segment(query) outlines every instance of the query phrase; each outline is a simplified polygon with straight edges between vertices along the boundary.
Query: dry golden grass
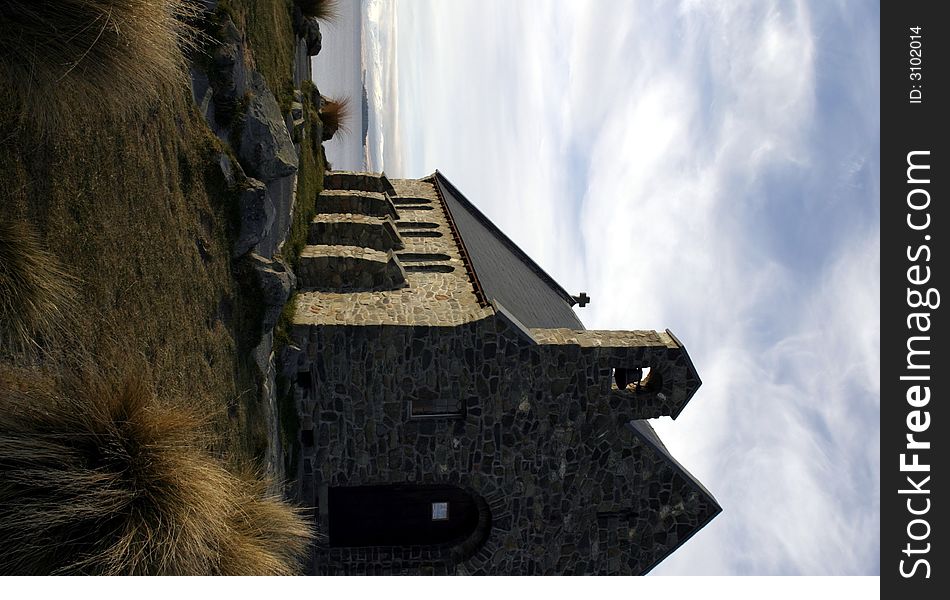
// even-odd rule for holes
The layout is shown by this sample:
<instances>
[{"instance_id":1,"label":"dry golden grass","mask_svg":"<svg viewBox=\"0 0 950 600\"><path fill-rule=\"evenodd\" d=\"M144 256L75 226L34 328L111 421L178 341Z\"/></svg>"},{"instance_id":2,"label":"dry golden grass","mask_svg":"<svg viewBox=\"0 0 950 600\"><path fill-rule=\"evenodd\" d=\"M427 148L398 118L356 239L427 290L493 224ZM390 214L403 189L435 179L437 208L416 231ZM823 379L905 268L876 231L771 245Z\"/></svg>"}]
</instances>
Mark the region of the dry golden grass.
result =
<instances>
[{"instance_id":1,"label":"dry golden grass","mask_svg":"<svg viewBox=\"0 0 950 600\"><path fill-rule=\"evenodd\" d=\"M148 364L148 383L161 398L186 398L201 415L211 415L218 434L213 451L237 463L258 460L262 465L269 439L262 404L258 401L260 380L251 353L259 327L257 299L250 287L236 277L230 253L236 231L235 197L217 167L220 142L207 128L189 95L181 94L166 98L147 118L131 118L94 127L87 124L71 128L36 144L19 135L0 147L0 188L9 191L0 204L0 222L16 219L31 223L46 248L53 249L67 271L82 279L77 288L77 310L67 324L69 345L78 344L95 356L119 357L131 347Z\"/></svg>"},{"instance_id":2,"label":"dry golden grass","mask_svg":"<svg viewBox=\"0 0 950 600\"><path fill-rule=\"evenodd\" d=\"M265 483L233 475L204 450L201 422L181 407L160 403L139 376L107 374L85 366L77 376L0 367L0 574L280 575L297 573L311 535L307 524L298 512L265 491Z\"/></svg>"},{"instance_id":3,"label":"dry golden grass","mask_svg":"<svg viewBox=\"0 0 950 600\"><path fill-rule=\"evenodd\" d=\"M314 17L325 22L335 22L339 20L340 14L340 10L337 0L295 0L297 5L305 16Z\"/></svg>"},{"instance_id":4,"label":"dry golden grass","mask_svg":"<svg viewBox=\"0 0 950 600\"><path fill-rule=\"evenodd\" d=\"M0 353L22 352L39 346L61 328L61 322L74 307L76 278L67 273L56 258L44 248L38 237L27 223L18 219L9 217L0 220Z\"/></svg>"},{"instance_id":5,"label":"dry golden grass","mask_svg":"<svg viewBox=\"0 0 950 600\"><path fill-rule=\"evenodd\" d=\"M344 97L339 99L325 98L319 111L319 116L324 126L323 135L324 140L330 139L338 132L349 133L348 122L351 116L351 111L349 98Z\"/></svg>"},{"instance_id":6,"label":"dry golden grass","mask_svg":"<svg viewBox=\"0 0 950 600\"><path fill-rule=\"evenodd\" d=\"M0 365L0 573L290 573L307 546L308 528L277 496L267 495L259 478L231 475L216 458L235 470L252 461L260 471L269 434L258 397L260 375L249 355L253 331L259 331L257 300L235 274L229 253L235 232L234 195L216 166L220 145L197 112L185 87L172 90L167 86L182 81L178 45L186 28L178 23L152 21L160 31L177 31L170 71L156 74L147 49L128 19L144 8L162 6L174 13L186 4L170 0L63 0L59 2L0 0L0 78L9 98L0 104L0 183L7 195L0 204L0 224L15 220L33 223L44 248L54 248L66 271L77 274L75 320L70 319L66 344L57 344L41 359L51 372L41 373ZM231 0L248 15L248 37L259 41L257 66L276 81L288 80L293 39L285 0ZM131 377L92 375L69 357L79 352L109 357L107 363L137 355L144 366ZM115 5L104 18L80 10ZM59 125L56 135L32 136L29 127L50 130ZM109 24L91 40L86 34L104 23ZM274 13L273 19L257 19L264 10ZM15 19L27 20L20 33ZM66 60L56 75L56 60ZM126 45L109 55L117 42Z\"/></svg>"},{"instance_id":7,"label":"dry golden grass","mask_svg":"<svg viewBox=\"0 0 950 600\"><path fill-rule=\"evenodd\" d=\"M251 475L245 475L242 479L244 483L230 517L231 534L222 548L220 574L225 575L247 575L246 565L254 565L256 573L274 575L299 575L301 559L308 551L311 532L298 514L292 519L288 517L289 507L280 496L268 492L264 481Z\"/></svg>"},{"instance_id":8,"label":"dry golden grass","mask_svg":"<svg viewBox=\"0 0 950 600\"><path fill-rule=\"evenodd\" d=\"M197 14L192 0L60 0L56 2L31 0L6 0L0 3L0 83L21 125L45 133L70 125L75 118L88 119L140 110L168 87L185 81L182 49L194 45L195 29L185 23Z\"/></svg>"}]
</instances>

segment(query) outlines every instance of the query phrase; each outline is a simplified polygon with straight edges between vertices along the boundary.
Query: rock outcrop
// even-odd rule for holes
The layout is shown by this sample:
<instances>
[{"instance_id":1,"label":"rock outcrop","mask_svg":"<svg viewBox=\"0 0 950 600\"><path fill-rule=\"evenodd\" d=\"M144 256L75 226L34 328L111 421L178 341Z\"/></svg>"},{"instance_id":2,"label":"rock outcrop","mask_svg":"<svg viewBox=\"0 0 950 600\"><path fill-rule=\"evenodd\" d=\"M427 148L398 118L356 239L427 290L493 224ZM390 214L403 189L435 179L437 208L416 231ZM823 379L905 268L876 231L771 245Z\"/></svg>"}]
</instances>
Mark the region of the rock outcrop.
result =
<instances>
[{"instance_id":1,"label":"rock outcrop","mask_svg":"<svg viewBox=\"0 0 950 600\"><path fill-rule=\"evenodd\" d=\"M277 259L267 259L251 252L247 257L251 264L258 279L264 306L264 313L262 323L263 334L272 331L278 320L282 310L296 284L296 279L294 274L284 263Z\"/></svg>"},{"instance_id":2,"label":"rock outcrop","mask_svg":"<svg viewBox=\"0 0 950 600\"><path fill-rule=\"evenodd\" d=\"M321 51L322 45L322 36L318 20L312 17L308 17L303 20L300 36L306 41L308 56L316 56Z\"/></svg>"},{"instance_id":3,"label":"rock outcrop","mask_svg":"<svg viewBox=\"0 0 950 600\"><path fill-rule=\"evenodd\" d=\"M274 222L275 216L275 207L268 193L267 187L260 181L249 177L245 182L245 189L241 191L239 201L240 225L240 232L233 249L233 256L238 257L249 252L264 238Z\"/></svg>"},{"instance_id":4,"label":"rock outcrop","mask_svg":"<svg viewBox=\"0 0 950 600\"><path fill-rule=\"evenodd\" d=\"M295 173L298 167L298 158L284 119L273 93L268 89L259 73L251 72L251 94L242 125L238 153L241 162L247 172L265 183Z\"/></svg>"},{"instance_id":5,"label":"rock outcrop","mask_svg":"<svg viewBox=\"0 0 950 600\"><path fill-rule=\"evenodd\" d=\"M250 268L263 301L262 337L251 353L262 375L260 403L264 406L264 420L269 433L265 464L274 481L284 481L284 455L278 421L273 330L296 282L295 275L277 258L289 233L294 213L301 144L312 134L318 141L322 135L321 122L305 115L302 90L312 84L311 57L321 51L322 37L318 21L305 17L294 3L293 9L294 44L292 78L295 94L286 114L261 74L255 68L253 53L244 34L224 11L213 12L219 28L213 36L219 43L212 52L210 61L199 61L191 65L192 92L197 107L221 142L234 152L220 152L215 158L228 188L235 193L240 223L232 254L239 269ZM211 13L218 4L216 0L199 0L198 6L206 13ZM319 92L312 97L319 103Z\"/></svg>"}]
</instances>

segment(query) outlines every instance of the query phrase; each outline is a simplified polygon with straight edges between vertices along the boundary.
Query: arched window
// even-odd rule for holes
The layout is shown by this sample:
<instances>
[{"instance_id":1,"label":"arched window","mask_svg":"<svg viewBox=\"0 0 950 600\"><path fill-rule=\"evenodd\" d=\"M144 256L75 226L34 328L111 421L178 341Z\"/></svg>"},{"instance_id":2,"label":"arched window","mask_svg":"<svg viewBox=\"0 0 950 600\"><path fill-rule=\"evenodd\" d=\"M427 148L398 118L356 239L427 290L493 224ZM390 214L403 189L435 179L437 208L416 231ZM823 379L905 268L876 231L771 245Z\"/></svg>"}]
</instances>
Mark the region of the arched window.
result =
<instances>
[{"instance_id":1,"label":"arched window","mask_svg":"<svg viewBox=\"0 0 950 600\"><path fill-rule=\"evenodd\" d=\"M613 386L621 390L627 390L637 392L655 392L662 388L662 381L659 371L648 366L645 367L614 367L611 374Z\"/></svg>"},{"instance_id":2,"label":"arched window","mask_svg":"<svg viewBox=\"0 0 950 600\"><path fill-rule=\"evenodd\" d=\"M408 272L448 273L454 272L454 266L447 264L413 264L411 263L404 266L404 270Z\"/></svg>"},{"instance_id":3,"label":"arched window","mask_svg":"<svg viewBox=\"0 0 950 600\"><path fill-rule=\"evenodd\" d=\"M412 230L404 229L400 230L400 234L404 237L430 237L428 238L442 237L442 233L436 230Z\"/></svg>"}]
</instances>

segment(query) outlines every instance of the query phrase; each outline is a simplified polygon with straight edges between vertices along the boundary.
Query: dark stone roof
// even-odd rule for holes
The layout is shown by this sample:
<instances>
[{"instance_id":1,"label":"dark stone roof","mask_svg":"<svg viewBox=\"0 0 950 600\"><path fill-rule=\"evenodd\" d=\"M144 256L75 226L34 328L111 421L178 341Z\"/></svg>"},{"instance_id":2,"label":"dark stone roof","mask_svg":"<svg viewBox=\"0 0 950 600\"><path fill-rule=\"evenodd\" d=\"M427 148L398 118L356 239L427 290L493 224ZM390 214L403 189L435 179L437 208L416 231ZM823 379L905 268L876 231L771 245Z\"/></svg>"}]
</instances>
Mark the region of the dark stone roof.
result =
<instances>
[{"instance_id":1,"label":"dark stone roof","mask_svg":"<svg viewBox=\"0 0 950 600\"><path fill-rule=\"evenodd\" d=\"M466 198L437 170L432 179L461 238L467 258L487 301L495 301L503 306L525 326L531 328L554 328L585 329L572 308L574 299Z\"/></svg>"},{"instance_id":2,"label":"dark stone roof","mask_svg":"<svg viewBox=\"0 0 950 600\"><path fill-rule=\"evenodd\" d=\"M663 456L677 473L692 485L698 492L704 496L710 508L706 518L701 522L686 536L679 540L676 546L671 548L652 565L643 572L645 574L687 541L693 535L704 527L717 515L723 510L714 497L701 482L686 470L670 453L656 432L647 420L632 420L627 425L631 432L655 452Z\"/></svg>"}]
</instances>

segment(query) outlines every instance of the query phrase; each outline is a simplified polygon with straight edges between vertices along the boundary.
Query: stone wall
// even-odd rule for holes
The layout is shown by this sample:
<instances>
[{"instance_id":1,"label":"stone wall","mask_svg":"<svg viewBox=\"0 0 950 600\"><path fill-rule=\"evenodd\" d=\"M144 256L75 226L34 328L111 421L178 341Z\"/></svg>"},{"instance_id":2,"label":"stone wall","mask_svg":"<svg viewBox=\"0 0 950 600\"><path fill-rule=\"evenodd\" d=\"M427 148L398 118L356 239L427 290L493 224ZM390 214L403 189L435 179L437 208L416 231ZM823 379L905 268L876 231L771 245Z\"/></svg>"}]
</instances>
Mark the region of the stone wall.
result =
<instances>
[{"instance_id":1,"label":"stone wall","mask_svg":"<svg viewBox=\"0 0 950 600\"><path fill-rule=\"evenodd\" d=\"M336 293L329 291L303 291L298 294L294 322L298 326L333 324L374 325L456 325L484 318L492 312L491 308L480 304L474 292L473 284L448 224L448 217L431 182L415 180L393 180L361 173L333 172L327 174L325 185L328 190L317 202L318 211L328 211L319 217L323 221L342 220L354 212L384 221L389 212L377 208L385 197L395 212L394 218L403 246L395 254L405 271L407 285L401 289ZM403 232L416 230L414 223L426 223L425 230L437 235L431 236L408 236ZM336 186L357 185L348 195L337 192ZM419 255L439 256L439 260L417 261ZM361 213L360 202L366 202L365 212ZM412 198L412 204L402 202L402 198ZM326 243L334 241L325 237L321 240ZM410 260L400 260L405 254Z\"/></svg>"},{"instance_id":2,"label":"stone wall","mask_svg":"<svg viewBox=\"0 0 950 600\"><path fill-rule=\"evenodd\" d=\"M325 487L406 483L450 483L471 491L491 506L491 526L486 537L470 556L461 556L456 548L318 548L314 570L319 573L391 572L552 574L571 573L637 574L647 569L718 511L714 501L625 425L625 418L642 416L635 405L619 412L611 407L610 368L603 351L591 352L575 344L543 345L531 341L503 318L490 317L458 327L328 326L309 328L304 344L312 374L312 395L316 445L310 462L318 514L326 528L329 516L319 502L319 490ZM463 399L463 409L458 416L412 418L411 401L442 395Z\"/></svg>"}]
</instances>

